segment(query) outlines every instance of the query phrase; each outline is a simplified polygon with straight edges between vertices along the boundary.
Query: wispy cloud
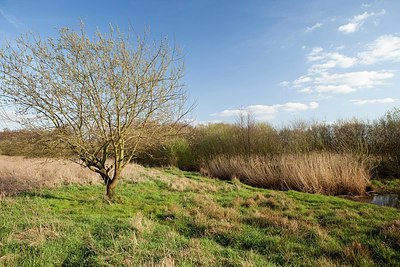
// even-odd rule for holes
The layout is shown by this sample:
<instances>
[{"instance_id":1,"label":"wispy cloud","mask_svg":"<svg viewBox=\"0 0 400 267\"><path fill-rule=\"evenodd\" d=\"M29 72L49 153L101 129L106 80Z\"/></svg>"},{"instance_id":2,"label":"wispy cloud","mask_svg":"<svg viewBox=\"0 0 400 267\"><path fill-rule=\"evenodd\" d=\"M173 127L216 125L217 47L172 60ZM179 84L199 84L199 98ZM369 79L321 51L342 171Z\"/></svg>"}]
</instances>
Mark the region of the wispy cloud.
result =
<instances>
[{"instance_id":1,"label":"wispy cloud","mask_svg":"<svg viewBox=\"0 0 400 267\"><path fill-rule=\"evenodd\" d=\"M12 15L5 11L4 9L0 8L0 16L4 18L7 22L13 25L14 27L18 28L22 26L23 24L23 23Z\"/></svg>"},{"instance_id":2,"label":"wispy cloud","mask_svg":"<svg viewBox=\"0 0 400 267\"><path fill-rule=\"evenodd\" d=\"M379 86L386 85L388 80L394 77L394 72L392 71L380 70L382 71L363 71L339 73L330 73L325 71L316 73L312 73L300 77L292 82L292 86L297 89L298 92L310 94L311 93L327 94L331 93L336 94L346 94L363 89L373 88Z\"/></svg>"},{"instance_id":3,"label":"wispy cloud","mask_svg":"<svg viewBox=\"0 0 400 267\"><path fill-rule=\"evenodd\" d=\"M323 52L323 49L320 47L316 47L310 52L307 58L309 62L315 62L317 61L318 63L313 65L314 70L315 69L328 69L337 67L344 68L348 68L353 66L357 63L357 59L355 58L346 56L337 52Z\"/></svg>"},{"instance_id":4,"label":"wispy cloud","mask_svg":"<svg viewBox=\"0 0 400 267\"><path fill-rule=\"evenodd\" d=\"M395 35L383 35L378 38L373 42L367 45L367 50L360 53L358 55L362 63L370 65L378 62L387 61L400 62L400 37Z\"/></svg>"},{"instance_id":5,"label":"wispy cloud","mask_svg":"<svg viewBox=\"0 0 400 267\"><path fill-rule=\"evenodd\" d=\"M376 104L386 104L393 103L398 101L398 99L390 98L384 98L380 99L367 99L362 100L358 99L354 100L351 100L352 103L356 105Z\"/></svg>"},{"instance_id":6,"label":"wispy cloud","mask_svg":"<svg viewBox=\"0 0 400 267\"><path fill-rule=\"evenodd\" d=\"M366 20L371 17L383 15L387 12L384 9L377 13L373 12L365 12L361 14L357 15L350 19L348 23L343 25L339 26L338 30L346 34L354 33L355 32L361 28L365 21Z\"/></svg>"},{"instance_id":7,"label":"wispy cloud","mask_svg":"<svg viewBox=\"0 0 400 267\"><path fill-rule=\"evenodd\" d=\"M327 93L344 94L349 93L354 91L356 90L352 87L348 85L343 84L339 84L337 85L320 85L316 86L315 91L319 93Z\"/></svg>"},{"instance_id":8,"label":"wispy cloud","mask_svg":"<svg viewBox=\"0 0 400 267\"><path fill-rule=\"evenodd\" d=\"M324 94L348 94L363 89L367 89L390 84L390 79L394 78L397 72L396 70L387 70L381 68L377 70L363 70L361 69L382 62L400 62L400 36L394 35L382 35L370 43L365 46L365 50L357 53L356 56L348 56L336 51L326 53L322 47L315 47L307 54L306 59L311 65L308 69L307 73L292 81L286 81L280 85L295 88L298 92L307 94L316 93L319 95ZM357 67L362 70L342 72L347 69Z\"/></svg>"},{"instance_id":9,"label":"wispy cloud","mask_svg":"<svg viewBox=\"0 0 400 267\"><path fill-rule=\"evenodd\" d=\"M372 6L374 4L372 3L362 3L361 7L362 6L364 8L368 8Z\"/></svg>"},{"instance_id":10,"label":"wispy cloud","mask_svg":"<svg viewBox=\"0 0 400 267\"><path fill-rule=\"evenodd\" d=\"M305 31L307 33L315 30L316 29L321 28L323 25L323 23L317 22L317 23L310 27L307 27Z\"/></svg>"},{"instance_id":11,"label":"wispy cloud","mask_svg":"<svg viewBox=\"0 0 400 267\"><path fill-rule=\"evenodd\" d=\"M389 71L382 70L380 71L362 71L342 73L336 73L332 74L328 73L323 73L314 79L315 84L328 85L336 85L334 86L347 85L355 90L357 89L370 88L374 87L378 85L384 85L385 81L394 77L394 71Z\"/></svg>"},{"instance_id":12,"label":"wispy cloud","mask_svg":"<svg viewBox=\"0 0 400 267\"><path fill-rule=\"evenodd\" d=\"M266 105L252 105L239 109L228 109L218 113L211 114L215 116L226 117L233 117L238 116L244 113L250 113L260 119L271 119L275 117L278 113L283 112L297 112L315 109L320 105L316 102L305 103L293 102L289 102L284 104Z\"/></svg>"}]
</instances>

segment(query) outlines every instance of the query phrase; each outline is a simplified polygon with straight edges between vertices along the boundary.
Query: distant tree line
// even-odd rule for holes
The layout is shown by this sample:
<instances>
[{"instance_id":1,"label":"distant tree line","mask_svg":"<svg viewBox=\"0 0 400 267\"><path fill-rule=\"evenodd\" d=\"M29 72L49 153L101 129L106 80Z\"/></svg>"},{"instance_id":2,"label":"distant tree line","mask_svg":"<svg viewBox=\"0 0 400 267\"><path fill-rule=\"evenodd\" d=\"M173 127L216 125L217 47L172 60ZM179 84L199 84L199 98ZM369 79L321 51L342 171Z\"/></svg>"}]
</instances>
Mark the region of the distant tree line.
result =
<instances>
[{"instance_id":1,"label":"distant tree line","mask_svg":"<svg viewBox=\"0 0 400 267\"><path fill-rule=\"evenodd\" d=\"M373 176L378 177L400 177L400 109L393 109L376 121L367 121L356 119L338 121L334 123L297 121L280 128L274 127L267 123L255 121L251 119L241 120L233 124L221 123L195 126L195 127L181 125L182 136L148 146L144 145L138 148L138 152L133 161L147 166L176 166L183 170L198 171L204 163L218 156L271 156L289 154L303 154L317 152L325 152L351 155L360 162L367 166ZM51 132L41 132L25 130L6 130L0 133L0 153L7 155L17 155L34 157L51 155L55 157L70 153L67 148L61 147L53 137Z\"/></svg>"}]
</instances>

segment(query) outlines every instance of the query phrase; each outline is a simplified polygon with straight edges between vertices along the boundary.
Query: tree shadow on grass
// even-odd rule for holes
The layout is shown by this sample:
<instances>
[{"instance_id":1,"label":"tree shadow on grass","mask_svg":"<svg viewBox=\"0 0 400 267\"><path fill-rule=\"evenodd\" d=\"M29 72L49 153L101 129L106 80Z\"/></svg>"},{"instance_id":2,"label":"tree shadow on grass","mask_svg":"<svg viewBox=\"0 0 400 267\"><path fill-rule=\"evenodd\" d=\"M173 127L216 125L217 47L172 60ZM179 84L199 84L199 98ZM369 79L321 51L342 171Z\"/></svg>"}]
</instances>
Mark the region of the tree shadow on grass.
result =
<instances>
[{"instance_id":1,"label":"tree shadow on grass","mask_svg":"<svg viewBox=\"0 0 400 267\"><path fill-rule=\"evenodd\" d=\"M89 200L74 198L67 197L63 196L58 196L53 194L47 193L38 192L30 191L26 191L28 192L23 192L17 195L22 196L31 197L49 199L64 200L82 202L89 202Z\"/></svg>"}]
</instances>

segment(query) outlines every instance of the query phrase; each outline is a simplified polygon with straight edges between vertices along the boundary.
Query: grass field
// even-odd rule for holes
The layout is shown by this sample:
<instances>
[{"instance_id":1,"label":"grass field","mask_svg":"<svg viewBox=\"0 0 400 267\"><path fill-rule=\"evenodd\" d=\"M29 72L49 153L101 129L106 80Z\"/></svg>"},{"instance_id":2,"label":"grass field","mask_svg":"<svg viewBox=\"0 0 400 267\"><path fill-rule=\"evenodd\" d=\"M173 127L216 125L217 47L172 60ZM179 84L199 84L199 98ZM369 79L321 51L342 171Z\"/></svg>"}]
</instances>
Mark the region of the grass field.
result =
<instances>
[{"instance_id":1,"label":"grass field","mask_svg":"<svg viewBox=\"0 0 400 267\"><path fill-rule=\"evenodd\" d=\"M11 196L2 196L0 202L0 266L400 266L400 212L392 208L385 208L338 198L290 191L284 192L253 188L236 181L219 181L175 169L156 170L131 166L131 175L126 175L118 190L119 197L116 203L109 204L103 200L104 189L103 185L60 185L52 189L37 189Z\"/></svg>"}]
</instances>

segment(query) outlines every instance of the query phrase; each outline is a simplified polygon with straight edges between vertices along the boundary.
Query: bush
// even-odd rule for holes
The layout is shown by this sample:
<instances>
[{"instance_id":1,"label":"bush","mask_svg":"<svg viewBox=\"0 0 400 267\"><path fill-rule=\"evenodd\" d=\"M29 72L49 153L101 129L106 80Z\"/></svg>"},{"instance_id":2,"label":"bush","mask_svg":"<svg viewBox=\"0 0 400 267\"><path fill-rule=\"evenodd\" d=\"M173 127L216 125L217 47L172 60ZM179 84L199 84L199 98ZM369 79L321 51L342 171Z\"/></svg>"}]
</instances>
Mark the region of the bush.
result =
<instances>
[{"instance_id":1,"label":"bush","mask_svg":"<svg viewBox=\"0 0 400 267\"><path fill-rule=\"evenodd\" d=\"M188 138L184 138L176 138L170 141L165 144L160 144L147 149L140 151L135 159L135 162L147 166L155 167L174 166L179 168L183 170L191 171L198 170L198 166L195 160Z\"/></svg>"},{"instance_id":2,"label":"bush","mask_svg":"<svg viewBox=\"0 0 400 267\"><path fill-rule=\"evenodd\" d=\"M52 132L46 131L22 130L5 130L2 132L0 132L0 154L10 156L42 157L51 157L55 158L62 157L65 155L69 155L70 151L64 147L60 146L60 145Z\"/></svg>"}]
</instances>

